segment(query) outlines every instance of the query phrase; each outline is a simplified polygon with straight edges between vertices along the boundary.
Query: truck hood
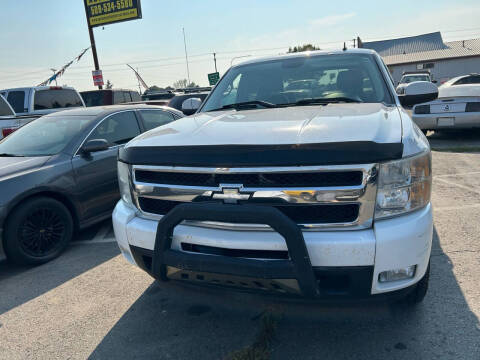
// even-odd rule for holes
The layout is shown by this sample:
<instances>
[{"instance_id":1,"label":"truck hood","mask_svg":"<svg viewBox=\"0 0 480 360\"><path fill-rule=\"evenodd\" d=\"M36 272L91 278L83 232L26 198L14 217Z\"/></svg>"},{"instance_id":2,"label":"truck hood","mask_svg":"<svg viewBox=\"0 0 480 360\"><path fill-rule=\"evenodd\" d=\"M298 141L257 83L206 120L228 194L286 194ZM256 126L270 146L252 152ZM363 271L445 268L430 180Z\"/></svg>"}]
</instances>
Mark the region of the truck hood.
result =
<instances>
[{"instance_id":1,"label":"truck hood","mask_svg":"<svg viewBox=\"0 0 480 360\"><path fill-rule=\"evenodd\" d=\"M47 161L51 156L42 156L40 157L0 157L0 181L4 180L40 169Z\"/></svg>"},{"instance_id":2,"label":"truck hood","mask_svg":"<svg viewBox=\"0 0 480 360\"><path fill-rule=\"evenodd\" d=\"M366 104L348 103L346 104L330 104L322 106L308 106L237 111L233 110L201 113L181 119L143 134L131 141L120 153L120 160L132 164L212 166L241 166L318 164L367 163L400 158L402 153L402 126L400 113L397 107L388 107L381 104Z\"/></svg>"},{"instance_id":3,"label":"truck hood","mask_svg":"<svg viewBox=\"0 0 480 360\"><path fill-rule=\"evenodd\" d=\"M142 134L127 145L128 147L157 146L234 145L304 144L311 143L370 141L381 143L401 143L401 119L397 108L373 104L331 104L324 106L311 106L237 111L233 110L228 111L201 113L184 118Z\"/></svg>"}]
</instances>

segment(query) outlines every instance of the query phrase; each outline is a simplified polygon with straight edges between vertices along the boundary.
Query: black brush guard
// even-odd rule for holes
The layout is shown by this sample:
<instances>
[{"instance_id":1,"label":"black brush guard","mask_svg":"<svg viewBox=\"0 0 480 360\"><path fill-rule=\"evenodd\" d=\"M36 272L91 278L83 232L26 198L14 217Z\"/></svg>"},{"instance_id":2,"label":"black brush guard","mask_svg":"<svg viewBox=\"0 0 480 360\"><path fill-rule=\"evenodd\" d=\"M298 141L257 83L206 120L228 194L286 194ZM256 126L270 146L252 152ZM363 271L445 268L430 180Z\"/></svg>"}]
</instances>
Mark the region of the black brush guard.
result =
<instances>
[{"instance_id":1,"label":"black brush guard","mask_svg":"<svg viewBox=\"0 0 480 360\"><path fill-rule=\"evenodd\" d=\"M308 254L302 232L296 224L280 211L272 207L252 205L234 205L215 203L186 203L177 206L163 217L158 224L152 263L152 271L153 275L164 281L168 280L166 273L167 266L173 267L187 271L213 273L267 279L296 279L298 283L303 296L311 298L318 296L319 292L317 281ZM188 253L171 249L174 228L184 220L225 222L230 223L257 224L264 224L268 225L285 239L291 260L264 260L227 257Z\"/></svg>"}]
</instances>

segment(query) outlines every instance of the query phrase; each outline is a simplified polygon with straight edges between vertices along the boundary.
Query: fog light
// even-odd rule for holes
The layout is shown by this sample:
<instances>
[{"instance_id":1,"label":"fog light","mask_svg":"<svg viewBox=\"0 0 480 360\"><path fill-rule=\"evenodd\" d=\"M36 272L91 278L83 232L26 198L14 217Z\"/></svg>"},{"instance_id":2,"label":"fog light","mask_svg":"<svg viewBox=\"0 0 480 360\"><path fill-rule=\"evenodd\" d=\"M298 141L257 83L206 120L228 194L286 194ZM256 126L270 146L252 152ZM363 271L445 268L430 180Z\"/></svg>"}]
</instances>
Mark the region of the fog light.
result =
<instances>
[{"instance_id":1,"label":"fog light","mask_svg":"<svg viewBox=\"0 0 480 360\"><path fill-rule=\"evenodd\" d=\"M383 272L379 274L379 282L382 283L403 280L413 278L415 274L416 269L416 265L413 265L406 268L398 269L391 270Z\"/></svg>"}]
</instances>

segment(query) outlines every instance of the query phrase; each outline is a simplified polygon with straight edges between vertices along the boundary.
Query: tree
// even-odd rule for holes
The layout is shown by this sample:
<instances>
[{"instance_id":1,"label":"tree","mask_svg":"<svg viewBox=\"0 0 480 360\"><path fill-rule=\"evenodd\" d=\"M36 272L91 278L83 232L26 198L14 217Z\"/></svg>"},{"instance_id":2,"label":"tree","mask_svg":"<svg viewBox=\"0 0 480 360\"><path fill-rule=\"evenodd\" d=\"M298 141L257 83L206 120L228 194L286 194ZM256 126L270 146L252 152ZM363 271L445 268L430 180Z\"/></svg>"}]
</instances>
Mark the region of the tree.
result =
<instances>
[{"instance_id":1,"label":"tree","mask_svg":"<svg viewBox=\"0 0 480 360\"><path fill-rule=\"evenodd\" d=\"M310 44L303 44L305 45L301 45L293 47L294 48L290 47L288 50L288 53L294 53L308 51L320 50L320 48L314 45Z\"/></svg>"},{"instance_id":2,"label":"tree","mask_svg":"<svg viewBox=\"0 0 480 360\"><path fill-rule=\"evenodd\" d=\"M182 79L175 81L173 84L173 88L177 88L175 89L182 88L186 88L188 83L188 80L186 79Z\"/></svg>"},{"instance_id":3,"label":"tree","mask_svg":"<svg viewBox=\"0 0 480 360\"><path fill-rule=\"evenodd\" d=\"M155 85L151 86L150 86L147 91L150 92L158 92L164 90L164 89Z\"/></svg>"},{"instance_id":4,"label":"tree","mask_svg":"<svg viewBox=\"0 0 480 360\"><path fill-rule=\"evenodd\" d=\"M111 81L109 80L108 79L105 85L106 89L112 89L113 87L113 83L109 82Z\"/></svg>"},{"instance_id":5,"label":"tree","mask_svg":"<svg viewBox=\"0 0 480 360\"><path fill-rule=\"evenodd\" d=\"M174 89L187 88L196 88L200 86L198 85L194 82L193 81L189 83L187 79L182 79L178 80L173 83L173 87Z\"/></svg>"}]
</instances>

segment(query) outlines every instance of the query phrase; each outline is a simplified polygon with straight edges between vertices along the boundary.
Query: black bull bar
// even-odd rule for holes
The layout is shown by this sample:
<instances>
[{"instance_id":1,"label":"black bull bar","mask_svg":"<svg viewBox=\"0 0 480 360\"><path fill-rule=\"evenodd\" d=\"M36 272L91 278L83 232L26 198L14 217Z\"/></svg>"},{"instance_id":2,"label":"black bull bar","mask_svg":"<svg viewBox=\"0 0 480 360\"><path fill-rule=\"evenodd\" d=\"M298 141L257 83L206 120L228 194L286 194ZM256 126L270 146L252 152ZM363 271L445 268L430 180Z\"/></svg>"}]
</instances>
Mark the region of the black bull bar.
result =
<instances>
[{"instance_id":1,"label":"black bull bar","mask_svg":"<svg viewBox=\"0 0 480 360\"><path fill-rule=\"evenodd\" d=\"M277 209L273 207L257 205L237 205L217 203L185 203L177 206L161 218L158 224L152 262L152 274L167 282L167 265L184 270L267 279L297 279L302 295L306 297L316 297L319 293L317 281L310 260L302 232L297 224ZM269 260L238 258L189 253L171 249L174 228L184 220L225 222L229 223L262 224L268 225L285 239L289 255L291 260Z\"/></svg>"}]
</instances>

